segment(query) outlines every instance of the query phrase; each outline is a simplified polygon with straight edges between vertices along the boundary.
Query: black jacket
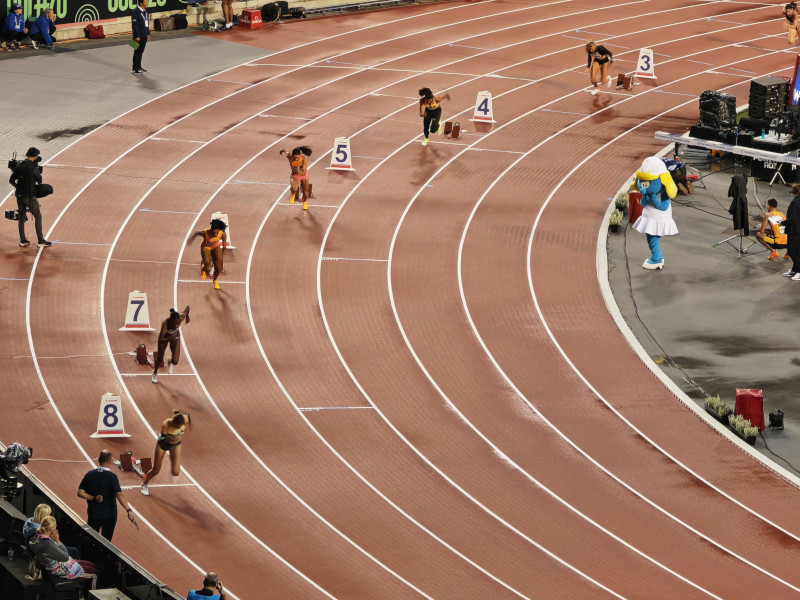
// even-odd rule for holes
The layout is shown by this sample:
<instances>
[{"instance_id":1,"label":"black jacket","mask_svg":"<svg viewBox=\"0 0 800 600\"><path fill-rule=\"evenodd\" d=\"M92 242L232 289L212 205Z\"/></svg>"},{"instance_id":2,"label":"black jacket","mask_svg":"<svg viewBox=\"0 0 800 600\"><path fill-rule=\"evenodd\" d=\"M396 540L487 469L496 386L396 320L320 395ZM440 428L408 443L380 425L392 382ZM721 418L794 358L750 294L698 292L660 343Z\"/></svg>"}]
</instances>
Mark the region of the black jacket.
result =
<instances>
[{"instance_id":1,"label":"black jacket","mask_svg":"<svg viewBox=\"0 0 800 600\"><path fill-rule=\"evenodd\" d=\"M800 196L795 196L788 206L786 214L786 219L782 223L785 227L785 232L789 235L796 235L800 234Z\"/></svg>"},{"instance_id":2,"label":"black jacket","mask_svg":"<svg viewBox=\"0 0 800 600\"><path fill-rule=\"evenodd\" d=\"M728 196L734 198L728 211L733 217L733 226L734 230L744 230L742 235L746 236L750 235L747 190L747 178L741 174L732 177L731 184L728 191Z\"/></svg>"},{"instance_id":3,"label":"black jacket","mask_svg":"<svg viewBox=\"0 0 800 600\"><path fill-rule=\"evenodd\" d=\"M10 184L15 187L15 195L20 198L25 199L29 199L36 196L36 188L42 181L40 168L37 162L25 159L15 168L9 180Z\"/></svg>"},{"instance_id":4,"label":"black jacket","mask_svg":"<svg viewBox=\"0 0 800 600\"><path fill-rule=\"evenodd\" d=\"M133 38L145 39L150 35L149 20L149 15L144 11L140 10L138 6L133 10L132 15L131 14Z\"/></svg>"}]
</instances>

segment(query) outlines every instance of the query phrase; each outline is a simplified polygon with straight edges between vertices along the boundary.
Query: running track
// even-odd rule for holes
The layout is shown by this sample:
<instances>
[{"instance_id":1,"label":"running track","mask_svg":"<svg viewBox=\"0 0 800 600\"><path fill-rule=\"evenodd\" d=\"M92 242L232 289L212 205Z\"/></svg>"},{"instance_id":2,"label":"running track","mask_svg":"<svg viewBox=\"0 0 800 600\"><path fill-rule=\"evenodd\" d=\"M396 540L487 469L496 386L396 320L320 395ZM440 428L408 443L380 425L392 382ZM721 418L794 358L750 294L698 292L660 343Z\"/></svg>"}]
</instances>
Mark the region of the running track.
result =
<instances>
[{"instance_id":1,"label":"running track","mask_svg":"<svg viewBox=\"0 0 800 600\"><path fill-rule=\"evenodd\" d=\"M799 492L791 482L761 464L688 410L642 362L608 313L598 280L597 242L608 200L645 158L661 149L653 131L684 132L697 117L697 98L704 89L726 90L746 102L750 77L790 73L795 51L787 49L776 4L693 0L485 2L445 3L270 26L264 31L231 33L232 39L276 52L177 90L114 119L61 152L47 172L58 193L44 208L53 248L7 250L0 267L5 338L4 411L0 440L25 442L37 451L31 470L81 516L86 504L75 496L77 483L103 445L148 456L158 424L176 406L193 414L178 485L169 485L167 463L149 498L127 492L143 529L138 533L121 519L114 542L180 593L197 585L204 570L217 570L234 598L438 599L563 598L800 598ZM184 354L174 376L162 374L156 387L128 353L142 340L154 348L155 336L120 332L128 292L146 290L156 327L171 306L192 305L192 322L183 327ZM588 94L583 44L595 38L615 51L614 73L633 69L639 47L654 48L659 86L644 82L633 92ZM229 214L236 251L227 254L221 292L198 280L198 243L186 241L216 209ZM460 141L436 139L423 149L415 92L424 85L451 92L444 114L470 129ZM277 151L300 141L313 147L315 200L307 214L287 204L287 164ZM123 395L129 442L93 441L99 397L107 391ZM356 173L324 171L336 136L350 136ZM479 90L493 92L496 126L474 125L467 120ZM3 247L17 249L14 229L2 228Z\"/></svg>"}]
</instances>

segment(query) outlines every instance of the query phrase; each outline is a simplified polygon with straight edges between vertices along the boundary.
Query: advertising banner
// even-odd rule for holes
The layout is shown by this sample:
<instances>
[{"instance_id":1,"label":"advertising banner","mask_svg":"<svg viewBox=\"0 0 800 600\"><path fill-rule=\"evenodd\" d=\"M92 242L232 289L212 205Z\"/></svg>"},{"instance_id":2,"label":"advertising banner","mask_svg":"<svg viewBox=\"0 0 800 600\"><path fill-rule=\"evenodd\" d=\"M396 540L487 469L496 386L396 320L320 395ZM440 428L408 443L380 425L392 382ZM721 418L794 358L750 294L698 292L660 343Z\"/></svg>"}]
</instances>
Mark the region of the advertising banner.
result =
<instances>
[{"instance_id":1,"label":"advertising banner","mask_svg":"<svg viewBox=\"0 0 800 600\"><path fill-rule=\"evenodd\" d=\"M137 4L137 0L17 0L23 7L23 13L30 22L34 21L41 11L48 7L53 9L57 17L56 24L90 22L113 18L128 17ZM149 0L148 12L152 13L165 11L180 10L186 7L186 3L179 0ZM4 23L14 0L0 0L0 17Z\"/></svg>"}]
</instances>

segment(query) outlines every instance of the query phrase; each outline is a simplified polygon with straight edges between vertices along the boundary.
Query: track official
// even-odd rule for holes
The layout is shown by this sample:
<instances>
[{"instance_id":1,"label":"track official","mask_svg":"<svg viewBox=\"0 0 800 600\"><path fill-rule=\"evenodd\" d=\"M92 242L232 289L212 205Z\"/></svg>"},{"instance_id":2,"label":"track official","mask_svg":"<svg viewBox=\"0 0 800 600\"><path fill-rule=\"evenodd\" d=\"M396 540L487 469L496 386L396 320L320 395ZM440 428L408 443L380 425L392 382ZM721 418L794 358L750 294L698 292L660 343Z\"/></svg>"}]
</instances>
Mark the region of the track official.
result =
<instances>
[{"instance_id":1,"label":"track official","mask_svg":"<svg viewBox=\"0 0 800 600\"><path fill-rule=\"evenodd\" d=\"M77 495L87 501L88 525L108 540L112 539L117 519L117 500L121 503L127 512L129 520L133 521L134 517L124 494L121 490L118 478L109 468L112 456L109 450L105 449L100 452L98 460L99 467L90 471L81 480Z\"/></svg>"},{"instance_id":2,"label":"track official","mask_svg":"<svg viewBox=\"0 0 800 600\"><path fill-rule=\"evenodd\" d=\"M138 43L138 47L134 49L133 57L133 61L131 73L137 76L148 72L142 68L142 56L145 50L147 42L150 40L149 15L147 12L148 0L138 0L138 6L133 10L131 18L132 24L133 40Z\"/></svg>"}]
</instances>

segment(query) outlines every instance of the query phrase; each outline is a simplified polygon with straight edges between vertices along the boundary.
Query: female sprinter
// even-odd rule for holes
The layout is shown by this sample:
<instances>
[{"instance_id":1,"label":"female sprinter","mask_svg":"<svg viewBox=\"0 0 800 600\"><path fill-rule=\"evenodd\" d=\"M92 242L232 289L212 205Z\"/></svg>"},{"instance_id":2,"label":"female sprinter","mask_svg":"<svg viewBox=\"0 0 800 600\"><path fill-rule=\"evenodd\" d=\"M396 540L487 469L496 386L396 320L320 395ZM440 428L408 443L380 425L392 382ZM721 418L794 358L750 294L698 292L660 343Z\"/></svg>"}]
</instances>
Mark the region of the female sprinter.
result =
<instances>
[{"instance_id":1,"label":"female sprinter","mask_svg":"<svg viewBox=\"0 0 800 600\"><path fill-rule=\"evenodd\" d=\"M600 83L605 83L610 88L612 83L608 70L609 64L614 62L612 53L603 46L591 40L585 47L588 57L586 72L590 73L591 84L595 87L591 94L595 96L598 92L598 87Z\"/></svg>"},{"instance_id":2,"label":"female sprinter","mask_svg":"<svg viewBox=\"0 0 800 600\"><path fill-rule=\"evenodd\" d=\"M441 121L442 110L440 104L444 100L450 98L449 93L439 96L435 96L429 88L425 87L420 89L418 93L421 97L419 104L419 109L420 115L423 119L423 128L424 138L422 142L423 147L427 145L430 132L440 134L443 128Z\"/></svg>"},{"instance_id":3,"label":"female sprinter","mask_svg":"<svg viewBox=\"0 0 800 600\"><path fill-rule=\"evenodd\" d=\"M783 14L786 20L783 27L788 30L788 43L791 45L797 45L800 43L800 39L797 32L800 30L800 13L795 2L787 3L783 10Z\"/></svg>"},{"instance_id":4,"label":"female sprinter","mask_svg":"<svg viewBox=\"0 0 800 600\"><path fill-rule=\"evenodd\" d=\"M142 484L141 493L149 496L148 484L160 471L165 454L169 451L171 463L171 478L173 482L180 474L180 464L182 436L185 432L187 424L190 424L190 417L188 413L183 413L178 410L173 410L173 415L162 422L160 434L157 439L152 468L147 474Z\"/></svg>"},{"instance_id":5,"label":"female sprinter","mask_svg":"<svg viewBox=\"0 0 800 600\"><path fill-rule=\"evenodd\" d=\"M311 197L311 187L309 175L307 169L307 157L311 156L312 150L307 147L298 147L293 149L290 154L289 149L283 149L278 153L282 155L285 154L291 166L291 174L290 179L291 191L290 204L294 204L295 200L298 195L300 185L302 185L303 197L303 210L308 210L307 200Z\"/></svg>"},{"instance_id":6,"label":"female sprinter","mask_svg":"<svg viewBox=\"0 0 800 600\"><path fill-rule=\"evenodd\" d=\"M165 357L165 352L168 345L171 351L171 357L168 363L169 373L171 374L173 369L173 365L177 365L180 357L180 326L184 319L189 323L189 306L187 305L182 313L179 313L173 309L170 309L170 316L162 322L161 328L158 339L157 351L154 358L154 369L151 381L155 384L157 381L158 369Z\"/></svg>"},{"instance_id":7,"label":"female sprinter","mask_svg":"<svg viewBox=\"0 0 800 600\"><path fill-rule=\"evenodd\" d=\"M204 281L211 272L212 264L214 268L213 280L215 289L219 291L218 277L223 271L223 260L227 237L225 230L227 226L224 222L218 219L213 219L208 229L196 232L195 235L203 238L201 244L201 279Z\"/></svg>"}]
</instances>

